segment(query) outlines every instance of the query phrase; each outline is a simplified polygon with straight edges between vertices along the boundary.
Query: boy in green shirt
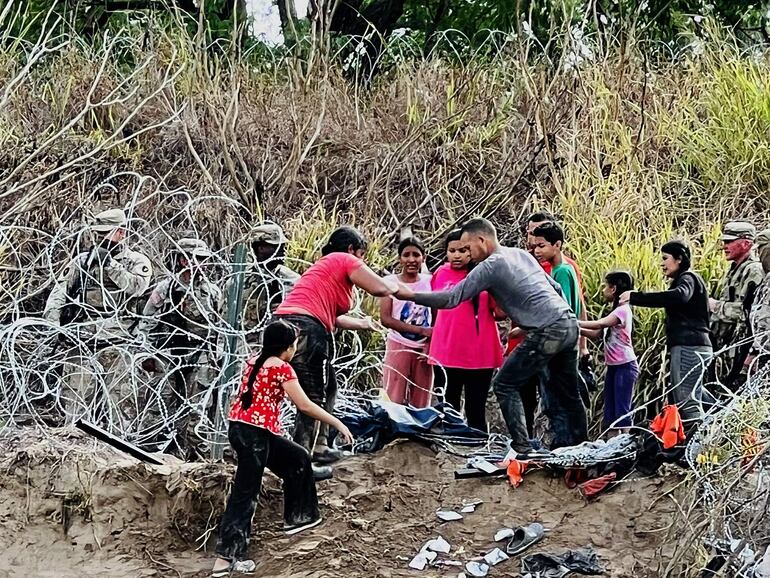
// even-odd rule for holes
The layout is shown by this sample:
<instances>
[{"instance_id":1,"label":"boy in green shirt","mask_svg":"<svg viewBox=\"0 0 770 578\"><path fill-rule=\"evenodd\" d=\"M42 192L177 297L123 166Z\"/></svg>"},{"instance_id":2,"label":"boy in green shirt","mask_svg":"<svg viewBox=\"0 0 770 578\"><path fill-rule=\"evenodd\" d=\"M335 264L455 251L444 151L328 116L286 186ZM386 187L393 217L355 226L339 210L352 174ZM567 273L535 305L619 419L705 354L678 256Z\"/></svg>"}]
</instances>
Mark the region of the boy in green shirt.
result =
<instances>
[{"instance_id":1,"label":"boy in green shirt","mask_svg":"<svg viewBox=\"0 0 770 578\"><path fill-rule=\"evenodd\" d=\"M564 232L558 224L552 222L548 222L539 226L533 231L534 255L541 262L548 262L552 265L551 274L552 278L560 285L565 298L577 318L581 315L581 306L578 279L574 268L563 258L562 249L564 242Z\"/></svg>"}]
</instances>

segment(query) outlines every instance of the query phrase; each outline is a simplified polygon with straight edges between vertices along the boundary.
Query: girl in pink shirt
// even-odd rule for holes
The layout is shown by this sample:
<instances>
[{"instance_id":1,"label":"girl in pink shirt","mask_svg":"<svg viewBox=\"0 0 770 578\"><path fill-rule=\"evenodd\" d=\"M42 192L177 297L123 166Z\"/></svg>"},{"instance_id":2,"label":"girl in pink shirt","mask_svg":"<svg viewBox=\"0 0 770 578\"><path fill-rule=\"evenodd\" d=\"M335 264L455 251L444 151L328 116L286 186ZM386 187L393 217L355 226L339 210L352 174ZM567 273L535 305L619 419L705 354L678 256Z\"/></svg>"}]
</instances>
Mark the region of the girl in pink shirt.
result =
<instances>
[{"instance_id":1,"label":"girl in pink shirt","mask_svg":"<svg viewBox=\"0 0 770 578\"><path fill-rule=\"evenodd\" d=\"M462 303L455 309L438 310L430 342L429 362L434 365L436 383L445 386L445 400L460 411L462 403L463 391L465 396L464 412L469 426L487 432L486 402L494 371L502 365L502 347L497 326L493 315L494 302L487 292L482 292L478 298ZM470 260L468 248L460 242L461 230L449 232L445 245L447 262L434 273L431 284L433 291L445 291L455 286L467 276Z\"/></svg>"},{"instance_id":2,"label":"girl in pink shirt","mask_svg":"<svg viewBox=\"0 0 770 578\"><path fill-rule=\"evenodd\" d=\"M633 289L633 281L630 273L623 271L614 271L606 274L603 296L607 302L612 303L612 311L606 316L596 321L579 321L582 335L593 338L604 337L604 350L606 369L604 397L604 410L603 427L608 430L609 437L619 434L633 425L632 399L635 385L639 375L639 369L632 342L632 323L633 317L630 305L619 305L620 294Z\"/></svg>"},{"instance_id":3,"label":"girl in pink shirt","mask_svg":"<svg viewBox=\"0 0 770 578\"><path fill-rule=\"evenodd\" d=\"M368 243L355 228L344 226L335 230L322 250L322 257L302 275L276 312L275 317L287 321L300 329L297 351L291 362L301 385L310 399L332 413L336 398L336 377L332 362L334 355L333 331L337 328L348 329L372 329L371 320L354 318L347 315L354 303L354 287L358 287L377 297L392 295L398 288L397 284L383 280L364 263L363 258ZM329 463L341 458L340 451L329 447L328 428L323 423L316 440L316 420L301 413L296 418L293 440L313 453L313 459L318 463Z\"/></svg>"},{"instance_id":4,"label":"girl in pink shirt","mask_svg":"<svg viewBox=\"0 0 770 578\"><path fill-rule=\"evenodd\" d=\"M427 360L428 340L431 334L431 312L430 308L389 296L380 300L381 324L390 330L386 340L386 350L383 368L383 385L390 400L400 404L408 403L416 408L427 407L431 404L433 380L433 371ZM421 273L425 252L422 243L413 237L401 240L398 249L402 272L384 279L404 284L415 291L423 292L431 290L431 276Z\"/></svg>"}]
</instances>

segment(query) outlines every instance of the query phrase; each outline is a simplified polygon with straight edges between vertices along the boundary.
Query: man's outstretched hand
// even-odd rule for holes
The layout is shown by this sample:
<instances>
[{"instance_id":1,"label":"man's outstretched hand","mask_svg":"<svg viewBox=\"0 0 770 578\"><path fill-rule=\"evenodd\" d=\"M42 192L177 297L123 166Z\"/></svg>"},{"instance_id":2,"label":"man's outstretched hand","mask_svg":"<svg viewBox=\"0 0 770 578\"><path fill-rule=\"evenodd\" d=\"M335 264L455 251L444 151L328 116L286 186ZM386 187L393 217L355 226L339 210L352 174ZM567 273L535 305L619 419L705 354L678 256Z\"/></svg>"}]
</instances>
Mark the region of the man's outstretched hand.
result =
<instances>
[{"instance_id":1,"label":"man's outstretched hand","mask_svg":"<svg viewBox=\"0 0 770 578\"><path fill-rule=\"evenodd\" d=\"M404 301L413 301L415 294L413 290L403 284L399 283L399 287L397 291L394 295L397 298Z\"/></svg>"}]
</instances>

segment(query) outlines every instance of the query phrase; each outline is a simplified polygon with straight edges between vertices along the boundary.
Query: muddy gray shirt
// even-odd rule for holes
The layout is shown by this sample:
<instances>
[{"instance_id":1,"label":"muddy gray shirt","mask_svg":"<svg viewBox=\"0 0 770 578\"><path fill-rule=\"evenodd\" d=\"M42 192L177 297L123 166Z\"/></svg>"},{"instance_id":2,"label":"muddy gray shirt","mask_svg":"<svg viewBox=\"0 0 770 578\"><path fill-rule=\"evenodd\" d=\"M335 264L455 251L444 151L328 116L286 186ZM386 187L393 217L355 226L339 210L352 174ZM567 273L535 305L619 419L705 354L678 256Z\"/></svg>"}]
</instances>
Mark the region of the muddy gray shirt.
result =
<instances>
[{"instance_id":1,"label":"muddy gray shirt","mask_svg":"<svg viewBox=\"0 0 770 578\"><path fill-rule=\"evenodd\" d=\"M491 294L499 306L511 319L515 325L525 330L530 330L543 328L564 317L572 314L558 284L547 274L533 257L525 251L517 248L499 247L496 251L474 268L464 280L447 292L415 293L415 303L440 309L450 309L486 290Z\"/></svg>"}]
</instances>

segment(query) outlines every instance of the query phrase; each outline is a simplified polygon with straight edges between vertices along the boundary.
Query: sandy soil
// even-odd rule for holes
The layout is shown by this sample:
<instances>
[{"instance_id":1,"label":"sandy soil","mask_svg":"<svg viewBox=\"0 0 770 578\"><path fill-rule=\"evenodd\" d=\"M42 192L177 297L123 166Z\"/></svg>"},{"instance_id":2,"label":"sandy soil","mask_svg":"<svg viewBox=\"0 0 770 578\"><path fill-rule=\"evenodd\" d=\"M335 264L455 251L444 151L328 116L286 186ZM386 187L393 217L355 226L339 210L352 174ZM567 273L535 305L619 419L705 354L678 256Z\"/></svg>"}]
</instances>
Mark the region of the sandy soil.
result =
<instances>
[{"instance_id":1,"label":"sandy soil","mask_svg":"<svg viewBox=\"0 0 770 578\"><path fill-rule=\"evenodd\" d=\"M334 480L318 484L326 522L301 536L287 537L280 532L281 495L277 479L266 477L265 492L256 516L251 553L260 563L256 576L289 578L439 576L457 576L457 569L409 570L408 562L426 540L442 535L452 546L451 559L466 561L492 550L494 532L503 527L539 521L552 530L541 544L530 551L556 552L591 544L605 565L607 576L621 578L658 576L657 564L666 557L665 538L674 503L664 494L677 480L664 478L640 479L625 483L590 504L546 472L533 472L517 490L498 479L453 480L452 472L462 460L410 442L395 443L374 455L349 458L337 466ZM75 431L59 431L51 438L27 431L4 436L0 443L0 577L92 577L208 576L212 559L210 549L232 471L230 466L182 463L169 458L164 466L147 466ZM443 523L434 516L438 507L454 507L476 498L484 503L461 521ZM518 576L520 561L514 558L491 569L490 576Z\"/></svg>"}]
</instances>

